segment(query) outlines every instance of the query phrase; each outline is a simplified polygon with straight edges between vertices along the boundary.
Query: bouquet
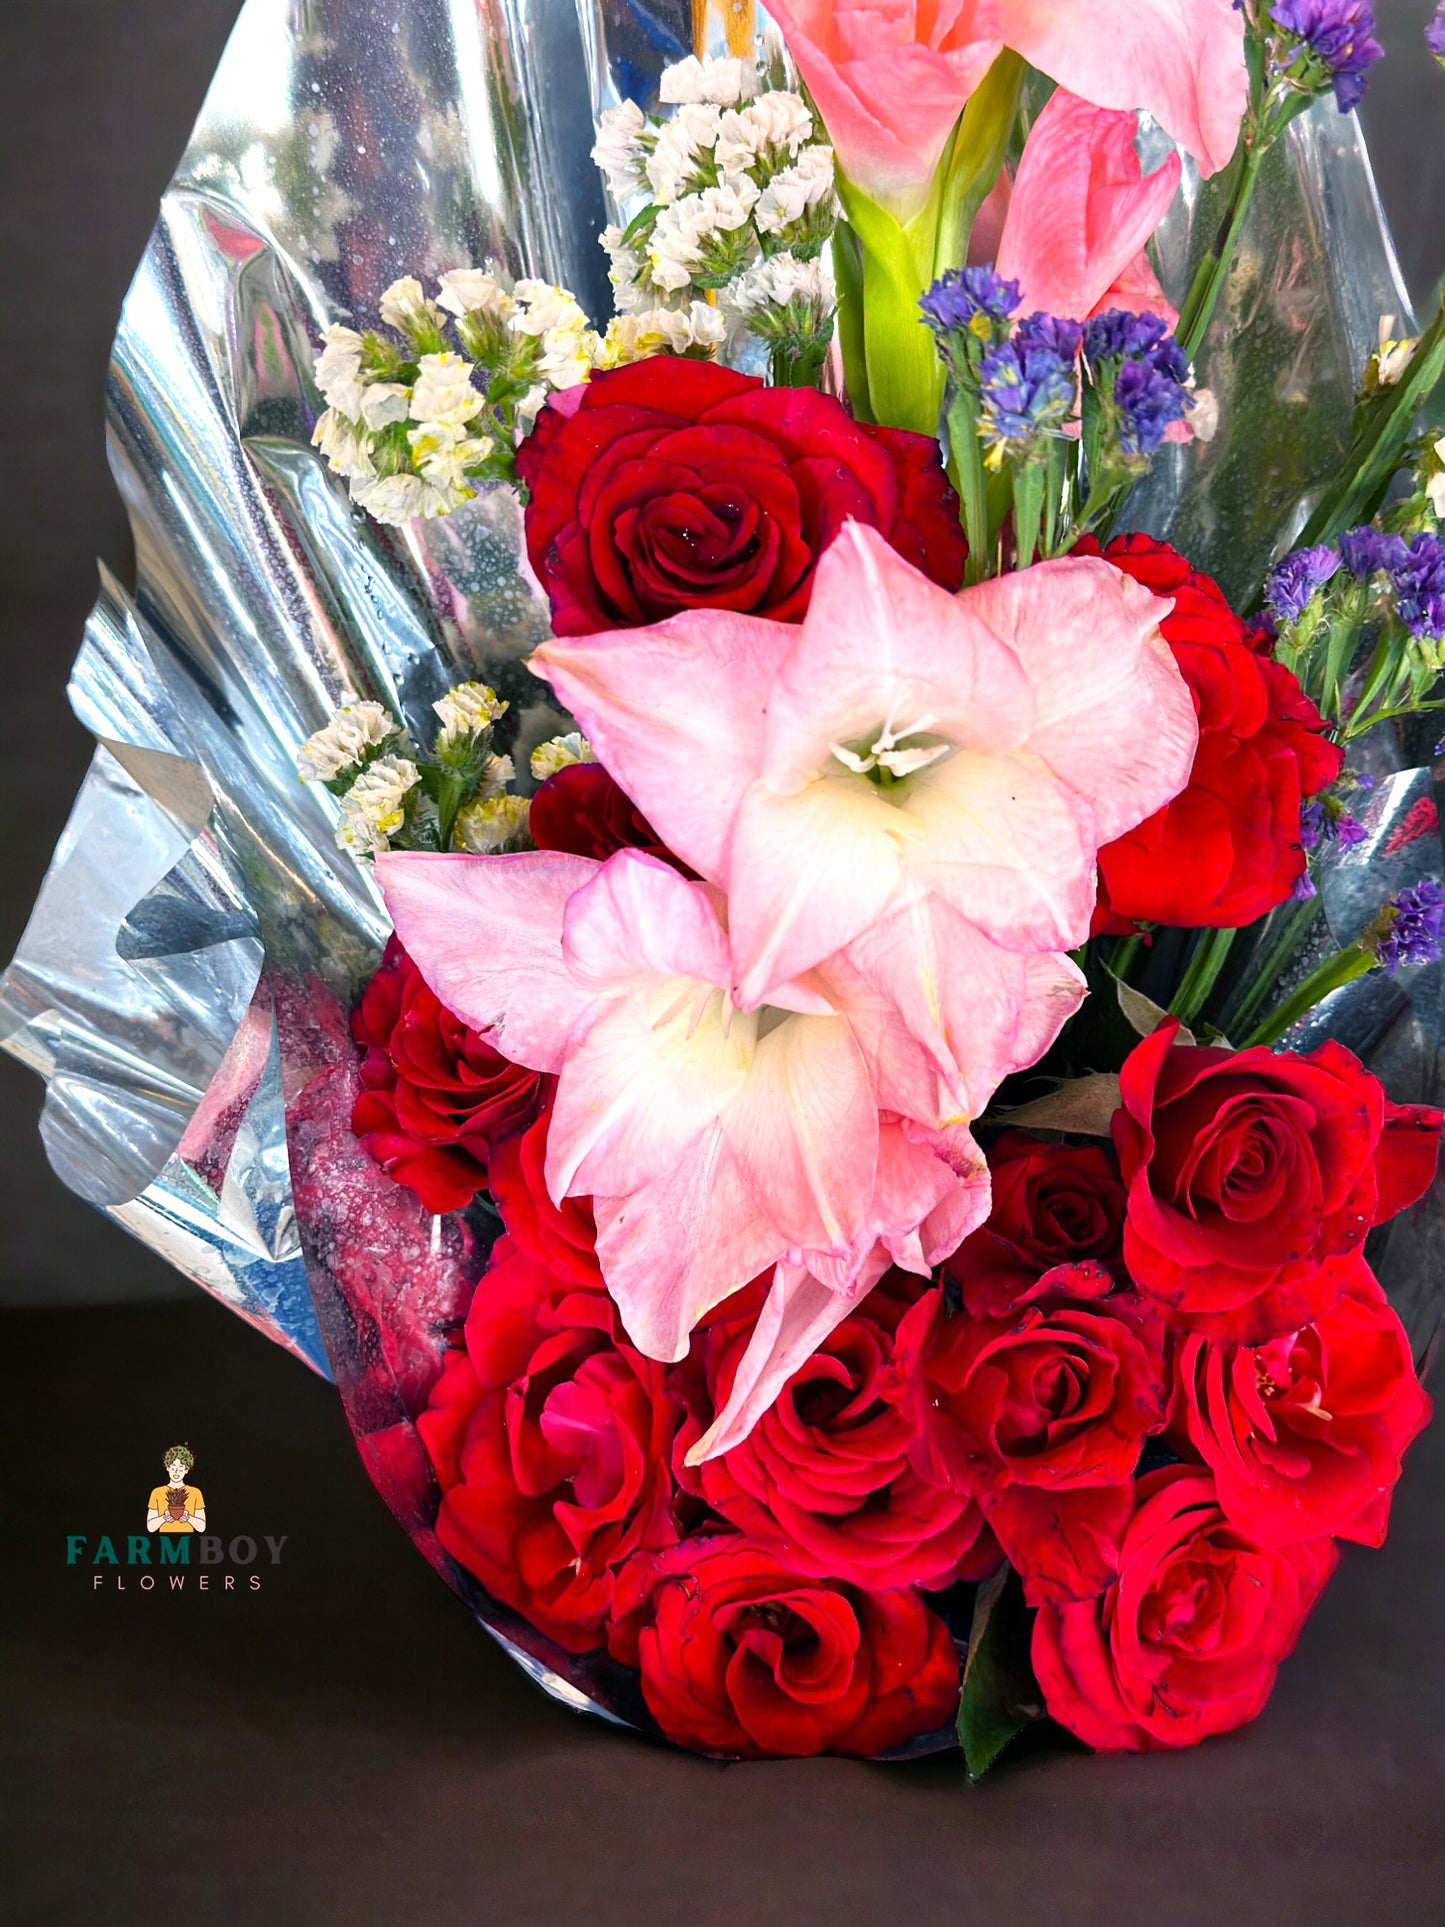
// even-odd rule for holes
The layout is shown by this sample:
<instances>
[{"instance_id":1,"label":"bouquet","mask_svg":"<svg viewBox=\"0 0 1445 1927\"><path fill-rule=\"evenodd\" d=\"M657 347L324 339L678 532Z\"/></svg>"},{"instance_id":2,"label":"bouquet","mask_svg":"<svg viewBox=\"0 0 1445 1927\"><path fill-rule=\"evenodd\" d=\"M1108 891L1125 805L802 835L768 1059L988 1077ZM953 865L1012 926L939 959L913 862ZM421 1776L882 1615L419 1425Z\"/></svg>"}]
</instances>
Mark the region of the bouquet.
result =
<instances>
[{"instance_id":1,"label":"bouquet","mask_svg":"<svg viewBox=\"0 0 1445 1927\"><path fill-rule=\"evenodd\" d=\"M367 1469L418 1546L522 1665L565 1701L719 1757L961 1750L972 1778L1028 1732L1129 1751L1187 1745L1254 1718L1345 1544L1381 1544L1404 1451L1431 1411L1416 1371L1440 1312L1438 1009L1445 903L1433 760L1445 656L1445 437L1428 412L1445 367L1445 315L1418 330L1396 281L1350 113L1380 52L1368 0L1005 0L936 18L799 0L673 27L620 1L563 12L526 44L464 45L446 8L413 0L383 47L360 6L250 0L122 323L111 422L138 533L138 599L107 584L75 676L76 705L104 744L5 990L12 1045L48 1074L47 1143L73 1184L337 1382ZM247 128L235 90L268 61L285 79Z\"/></svg>"}]
</instances>

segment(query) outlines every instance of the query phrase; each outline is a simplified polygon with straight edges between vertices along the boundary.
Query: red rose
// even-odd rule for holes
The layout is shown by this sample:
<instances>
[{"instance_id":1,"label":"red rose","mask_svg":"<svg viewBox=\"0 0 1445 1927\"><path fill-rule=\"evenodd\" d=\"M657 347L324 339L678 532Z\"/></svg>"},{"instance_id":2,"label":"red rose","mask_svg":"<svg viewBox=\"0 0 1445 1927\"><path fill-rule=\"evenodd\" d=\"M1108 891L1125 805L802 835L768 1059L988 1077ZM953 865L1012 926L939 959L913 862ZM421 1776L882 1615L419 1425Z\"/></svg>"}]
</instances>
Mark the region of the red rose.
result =
<instances>
[{"instance_id":1,"label":"red rose","mask_svg":"<svg viewBox=\"0 0 1445 1927\"><path fill-rule=\"evenodd\" d=\"M1186 1746L1249 1721L1264 1708L1280 1664L1334 1566L1337 1551L1327 1537L1281 1547L1259 1542L1225 1518L1209 1473L1178 1465L1147 1475L1138 1482L1139 1503L1123 1538L1118 1579L1097 1599L1041 1608L1031 1638L1033 1664L1049 1713L1088 1745L1102 1751L1141 1751Z\"/></svg>"},{"instance_id":2,"label":"red rose","mask_svg":"<svg viewBox=\"0 0 1445 1927\"><path fill-rule=\"evenodd\" d=\"M525 1133L504 1142L492 1155L489 1189L512 1243L559 1278L602 1288L602 1276L595 1249L595 1223L590 1198L566 1198L560 1206L553 1204L545 1186L545 1165L551 1102L550 1091L544 1108Z\"/></svg>"},{"instance_id":3,"label":"red rose","mask_svg":"<svg viewBox=\"0 0 1445 1927\"><path fill-rule=\"evenodd\" d=\"M1132 1479L1145 1438L1163 1427L1166 1405L1162 1326L1133 1293L1096 1294L1100 1273L1091 1267L1082 1281L1086 1295L1068 1294L1069 1272L1051 1273L1055 1289L1008 1318L982 1318L960 1313L944 1323L926 1366L940 1406L957 1430L945 1453L968 1487L977 1490L986 1517L1033 1603L1095 1594L1114 1576L1118 1539L1133 1508Z\"/></svg>"},{"instance_id":4,"label":"red rose","mask_svg":"<svg viewBox=\"0 0 1445 1927\"><path fill-rule=\"evenodd\" d=\"M529 830L536 847L603 860L623 848L637 848L692 875L660 840L628 796L599 763L581 763L563 767L541 784L530 801Z\"/></svg>"},{"instance_id":5,"label":"red rose","mask_svg":"<svg viewBox=\"0 0 1445 1927\"><path fill-rule=\"evenodd\" d=\"M816 562L847 518L877 528L903 556L949 590L961 586L966 548L934 438L855 424L838 401L809 389L774 388L714 364L662 355L593 377L584 389L544 408L517 456L518 473L530 492L525 519L529 559L550 600L555 631L559 636L650 624L689 608L725 608L788 622L803 618Z\"/></svg>"},{"instance_id":6,"label":"red rose","mask_svg":"<svg viewBox=\"0 0 1445 1927\"><path fill-rule=\"evenodd\" d=\"M491 1151L500 1140L525 1128L537 1114L543 1082L536 1073L511 1062L440 1003L394 935L350 1020L353 1037L365 1049L360 1072L363 1089L352 1114L351 1129L390 1177L412 1189L431 1212L442 1213L465 1207L486 1182Z\"/></svg>"},{"instance_id":7,"label":"red rose","mask_svg":"<svg viewBox=\"0 0 1445 1927\"><path fill-rule=\"evenodd\" d=\"M993 1187L990 1217L946 1262L945 1271L959 1284L967 1310L981 1316L1004 1316L1042 1275L1061 1265L1075 1266L1086 1261L1105 1266L1118 1262L1126 1198L1112 1151L1101 1145L1064 1145L1049 1143L1023 1132L1004 1132L986 1155Z\"/></svg>"},{"instance_id":8,"label":"red rose","mask_svg":"<svg viewBox=\"0 0 1445 1927\"><path fill-rule=\"evenodd\" d=\"M694 1485L709 1507L797 1572L865 1586L946 1586L959 1577L982 1578L997 1566L999 1554L970 1490L933 1469L923 1436L929 1415L921 1361L941 1309L941 1288L929 1289L924 1281L892 1271L820 1345L741 1444L679 1477ZM675 1445L679 1459L725 1403L764 1296L758 1285L728 1301L729 1317L715 1317L693 1343L703 1387Z\"/></svg>"},{"instance_id":9,"label":"red rose","mask_svg":"<svg viewBox=\"0 0 1445 1927\"><path fill-rule=\"evenodd\" d=\"M1203 1460L1213 1472L1221 1505L1233 1522L1263 1543L1278 1545L1326 1534L1376 1546L1384 1542L1391 1496L1405 1448L1429 1420L1433 1405L1418 1381L1405 1331L1366 1264L1357 1258L1342 1296L1313 1324L1253 1349L1216 1345L1193 1333L1179 1340L1169 1437L1182 1454Z\"/></svg>"},{"instance_id":10,"label":"red rose","mask_svg":"<svg viewBox=\"0 0 1445 1927\"><path fill-rule=\"evenodd\" d=\"M1141 533L1118 537L1103 552L1115 566L1176 605L1160 628L1193 695L1201 733L1188 787L1154 816L1098 852L1099 892L1094 931L1126 932L1142 920L1184 927L1244 927L1286 899L1307 865L1300 836L1300 804L1339 775L1343 751L1324 737L1325 722L1291 671L1268 656L1268 640L1250 632L1230 609L1217 585L1167 545Z\"/></svg>"},{"instance_id":11,"label":"red rose","mask_svg":"<svg viewBox=\"0 0 1445 1927\"><path fill-rule=\"evenodd\" d=\"M637 1551L663 1548L676 1538L668 1462L678 1414L664 1387L664 1368L627 1345L606 1291L558 1276L504 1237L474 1295L465 1330L465 1351L452 1351L418 1425L444 1492L435 1530L442 1546L498 1598L567 1650L580 1653L603 1645L617 1569Z\"/></svg>"},{"instance_id":12,"label":"red rose","mask_svg":"<svg viewBox=\"0 0 1445 1927\"><path fill-rule=\"evenodd\" d=\"M1173 1045L1178 1026L1171 1020L1133 1050L1120 1071L1121 1107L1113 1117L1113 1135L1129 1197L1124 1239L1125 1262L1136 1285L1159 1304L1167 1321L1221 1343L1252 1346L1316 1320L1339 1296L1368 1231L1418 1197L1434 1176L1442 1122L1439 1110L1390 1104L1379 1083L1350 1052L1331 1039L1306 1056Z\"/></svg>"},{"instance_id":13,"label":"red rose","mask_svg":"<svg viewBox=\"0 0 1445 1927\"><path fill-rule=\"evenodd\" d=\"M639 1665L644 1699L663 1732L675 1742L703 1751L748 1757L813 1755L826 1752L866 1756L891 1750L944 1725L957 1711L960 1668L947 1626L910 1590L863 1592L829 1580L803 1578L745 1537L720 1535L685 1540L659 1557L639 1557L623 1573L617 1593L630 1615L613 1648Z\"/></svg>"}]
</instances>

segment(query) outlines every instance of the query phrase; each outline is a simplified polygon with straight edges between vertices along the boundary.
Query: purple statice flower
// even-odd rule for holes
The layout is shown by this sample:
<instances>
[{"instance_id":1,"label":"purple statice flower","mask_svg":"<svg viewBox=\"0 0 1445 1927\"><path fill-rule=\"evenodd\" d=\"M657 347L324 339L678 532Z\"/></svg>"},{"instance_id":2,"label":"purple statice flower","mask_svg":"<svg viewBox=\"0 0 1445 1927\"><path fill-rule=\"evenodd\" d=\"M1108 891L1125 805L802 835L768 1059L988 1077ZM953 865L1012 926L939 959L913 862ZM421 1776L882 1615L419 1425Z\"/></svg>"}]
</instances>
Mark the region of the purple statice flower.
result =
<instances>
[{"instance_id":1,"label":"purple statice flower","mask_svg":"<svg viewBox=\"0 0 1445 1927\"><path fill-rule=\"evenodd\" d=\"M1162 444L1168 427L1183 419L1193 401L1183 384L1147 360L1124 360L1114 385L1114 400L1120 416L1120 446L1126 455L1151 454Z\"/></svg>"},{"instance_id":2,"label":"purple statice flower","mask_svg":"<svg viewBox=\"0 0 1445 1927\"><path fill-rule=\"evenodd\" d=\"M1317 888L1306 868L1296 880L1291 889L1291 898L1296 901L1310 901L1318 896Z\"/></svg>"},{"instance_id":3,"label":"purple statice flower","mask_svg":"<svg viewBox=\"0 0 1445 1927\"><path fill-rule=\"evenodd\" d=\"M1340 557L1336 550L1326 544L1294 551L1282 559L1272 570L1266 596L1268 605L1277 622L1283 624L1299 619L1315 595L1336 573L1340 566Z\"/></svg>"},{"instance_id":4,"label":"purple statice flower","mask_svg":"<svg viewBox=\"0 0 1445 1927\"><path fill-rule=\"evenodd\" d=\"M1160 445L1169 426L1181 420L1194 403L1188 389L1188 362L1164 322L1157 314L1110 310L1087 321L1082 340L1086 359L1095 370L1117 363L1112 398L1118 411L1120 446L1126 455L1150 454Z\"/></svg>"},{"instance_id":5,"label":"purple statice flower","mask_svg":"<svg viewBox=\"0 0 1445 1927\"><path fill-rule=\"evenodd\" d=\"M1032 443L1040 434L1059 428L1073 409L1076 389L1072 356L1065 358L1048 345L1034 342L1021 330L1012 340L1002 343L985 356L979 366L980 402L980 433L991 446Z\"/></svg>"},{"instance_id":6,"label":"purple statice flower","mask_svg":"<svg viewBox=\"0 0 1445 1927\"><path fill-rule=\"evenodd\" d=\"M1445 66L1445 0L1441 0L1424 32L1427 49L1441 64Z\"/></svg>"},{"instance_id":7,"label":"purple statice flower","mask_svg":"<svg viewBox=\"0 0 1445 1927\"><path fill-rule=\"evenodd\" d=\"M1373 947L1378 961L1392 978L1400 967L1437 962L1445 949L1445 890L1436 879L1427 878L1390 898L1365 934L1364 940Z\"/></svg>"},{"instance_id":8,"label":"purple statice flower","mask_svg":"<svg viewBox=\"0 0 1445 1927\"><path fill-rule=\"evenodd\" d=\"M1016 324L1013 340L1024 347L1045 349L1070 365L1077 359L1083 335L1083 325L1074 320L1036 312Z\"/></svg>"},{"instance_id":9,"label":"purple statice flower","mask_svg":"<svg viewBox=\"0 0 1445 1927\"><path fill-rule=\"evenodd\" d=\"M1273 0L1271 12L1275 26L1294 42L1304 46L1324 70L1333 88L1337 106L1342 113L1351 111L1364 95L1366 71L1383 56L1384 50L1374 38L1375 18L1371 0ZM1295 50L1286 46L1286 65Z\"/></svg>"},{"instance_id":10,"label":"purple statice flower","mask_svg":"<svg viewBox=\"0 0 1445 1927\"><path fill-rule=\"evenodd\" d=\"M1408 546L1402 536L1387 533L1366 525L1348 531L1339 538L1339 550L1346 568L1362 581L1378 571L1391 570L1401 565L1408 557Z\"/></svg>"},{"instance_id":11,"label":"purple statice flower","mask_svg":"<svg viewBox=\"0 0 1445 1927\"><path fill-rule=\"evenodd\" d=\"M1366 839L1368 833L1365 828L1345 807L1337 796L1322 794L1303 803L1300 814L1301 844L1306 850L1313 851L1322 843L1336 843L1342 848L1353 848Z\"/></svg>"},{"instance_id":12,"label":"purple statice flower","mask_svg":"<svg viewBox=\"0 0 1445 1927\"><path fill-rule=\"evenodd\" d=\"M1397 598L1396 609L1399 618L1417 639L1445 640L1445 544L1435 535L1418 534L1409 542L1405 556L1391 567L1390 572Z\"/></svg>"},{"instance_id":13,"label":"purple statice flower","mask_svg":"<svg viewBox=\"0 0 1445 1927\"><path fill-rule=\"evenodd\" d=\"M1003 337L1008 322L1020 303L1020 283L1002 279L989 264L950 271L931 284L918 303L929 326L938 334L956 331L973 332L986 342Z\"/></svg>"}]
</instances>

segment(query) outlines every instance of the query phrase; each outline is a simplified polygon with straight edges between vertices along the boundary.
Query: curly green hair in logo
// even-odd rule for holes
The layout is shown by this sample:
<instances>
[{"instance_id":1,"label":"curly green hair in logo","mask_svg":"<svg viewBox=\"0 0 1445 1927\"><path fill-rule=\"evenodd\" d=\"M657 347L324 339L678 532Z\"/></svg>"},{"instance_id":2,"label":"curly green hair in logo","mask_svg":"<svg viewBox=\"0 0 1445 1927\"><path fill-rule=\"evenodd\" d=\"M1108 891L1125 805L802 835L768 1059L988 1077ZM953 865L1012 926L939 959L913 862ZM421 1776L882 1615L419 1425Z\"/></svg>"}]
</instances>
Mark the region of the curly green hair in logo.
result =
<instances>
[{"instance_id":1,"label":"curly green hair in logo","mask_svg":"<svg viewBox=\"0 0 1445 1927\"><path fill-rule=\"evenodd\" d=\"M168 1469L173 1462L181 1461L188 1473L195 1463L194 1454L186 1444L177 1444L167 1449L163 1458L163 1464Z\"/></svg>"}]
</instances>

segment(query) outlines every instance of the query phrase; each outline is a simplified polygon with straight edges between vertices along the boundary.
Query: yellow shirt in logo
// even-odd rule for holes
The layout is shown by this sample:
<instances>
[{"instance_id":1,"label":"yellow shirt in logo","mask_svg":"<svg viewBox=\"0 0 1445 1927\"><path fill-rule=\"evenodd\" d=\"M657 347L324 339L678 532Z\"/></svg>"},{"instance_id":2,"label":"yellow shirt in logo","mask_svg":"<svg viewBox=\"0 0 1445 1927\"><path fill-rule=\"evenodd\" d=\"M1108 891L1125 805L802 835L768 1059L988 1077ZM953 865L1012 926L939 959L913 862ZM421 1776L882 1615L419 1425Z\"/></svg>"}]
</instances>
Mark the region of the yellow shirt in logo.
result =
<instances>
[{"instance_id":1,"label":"yellow shirt in logo","mask_svg":"<svg viewBox=\"0 0 1445 1927\"><path fill-rule=\"evenodd\" d=\"M177 1522L163 1516L163 1521L157 1530L163 1533L192 1533L195 1529L191 1516L198 1510L204 1510L204 1501L200 1489L189 1484L185 1485L184 1518ZM166 1515L168 1511L168 1487L164 1484L154 1489L149 1498L148 1509Z\"/></svg>"}]
</instances>

